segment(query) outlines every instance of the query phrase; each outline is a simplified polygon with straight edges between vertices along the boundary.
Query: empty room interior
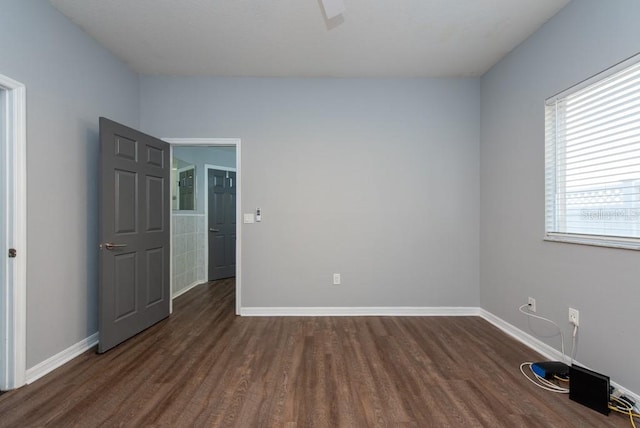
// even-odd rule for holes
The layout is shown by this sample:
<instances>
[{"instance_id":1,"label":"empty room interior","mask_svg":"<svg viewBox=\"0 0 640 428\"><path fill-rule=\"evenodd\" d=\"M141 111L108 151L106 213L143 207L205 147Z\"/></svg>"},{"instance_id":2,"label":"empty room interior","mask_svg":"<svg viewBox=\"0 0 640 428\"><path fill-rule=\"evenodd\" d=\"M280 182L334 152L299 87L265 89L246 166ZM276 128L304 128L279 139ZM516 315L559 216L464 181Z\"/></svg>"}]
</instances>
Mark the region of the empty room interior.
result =
<instances>
[{"instance_id":1,"label":"empty room interior","mask_svg":"<svg viewBox=\"0 0 640 428\"><path fill-rule=\"evenodd\" d=\"M198 0L4 0L0 2L0 129L2 251L0 333L0 426L594 426L635 426L640 420L640 368L638 364L640 314L640 2L634 0L311 0L206 2Z\"/></svg>"}]
</instances>

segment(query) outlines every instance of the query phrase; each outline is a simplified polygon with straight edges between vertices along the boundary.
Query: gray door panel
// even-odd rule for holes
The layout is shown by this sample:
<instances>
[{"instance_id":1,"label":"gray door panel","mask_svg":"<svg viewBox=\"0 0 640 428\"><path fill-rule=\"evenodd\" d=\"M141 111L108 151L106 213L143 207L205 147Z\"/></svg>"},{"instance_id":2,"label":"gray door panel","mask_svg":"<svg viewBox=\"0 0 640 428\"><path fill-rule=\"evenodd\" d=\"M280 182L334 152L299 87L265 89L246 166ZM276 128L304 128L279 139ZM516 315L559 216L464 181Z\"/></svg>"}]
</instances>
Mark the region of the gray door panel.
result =
<instances>
[{"instance_id":1,"label":"gray door panel","mask_svg":"<svg viewBox=\"0 0 640 428\"><path fill-rule=\"evenodd\" d=\"M170 300L169 267L169 225L168 221L169 203L169 144L162 141L104 118L100 118L100 149L101 187L99 315L99 327L100 339L98 352L102 353L168 316ZM116 244L111 249L107 248L106 243Z\"/></svg>"},{"instance_id":2,"label":"gray door panel","mask_svg":"<svg viewBox=\"0 0 640 428\"><path fill-rule=\"evenodd\" d=\"M209 266L208 279L213 280L231 277L235 276L236 216L235 208L236 204L235 172L209 169L207 180L208 201L209 253Z\"/></svg>"}]
</instances>

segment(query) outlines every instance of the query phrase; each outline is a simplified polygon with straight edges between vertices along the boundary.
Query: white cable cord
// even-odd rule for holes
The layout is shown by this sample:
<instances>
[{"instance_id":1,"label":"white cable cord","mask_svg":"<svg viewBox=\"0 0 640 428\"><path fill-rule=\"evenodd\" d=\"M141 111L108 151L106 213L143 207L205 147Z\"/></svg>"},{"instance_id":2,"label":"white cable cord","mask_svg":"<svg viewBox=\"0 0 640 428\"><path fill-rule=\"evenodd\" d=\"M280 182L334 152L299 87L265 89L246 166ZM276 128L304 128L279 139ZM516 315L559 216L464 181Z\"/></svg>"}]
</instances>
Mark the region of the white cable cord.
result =
<instances>
[{"instance_id":1,"label":"white cable cord","mask_svg":"<svg viewBox=\"0 0 640 428\"><path fill-rule=\"evenodd\" d=\"M531 382L535 385L545 390L556 393L560 393L565 394L569 393L569 389L562 387L551 382L538 375L533 371L532 367L533 363L531 362L525 362L520 365L520 370L523 375ZM525 373L524 368L525 366L529 366L533 375L536 380L533 379Z\"/></svg>"},{"instance_id":2,"label":"white cable cord","mask_svg":"<svg viewBox=\"0 0 640 428\"><path fill-rule=\"evenodd\" d=\"M561 350L563 358L562 362L566 361L566 356L564 346L564 337L561 327L553 321L548 319L531 313L531 312L524 310L524 308L528 307L528 303L523 305L518 308L520 312L530 317L542 320L550 323L557 327L561 338ZM574 344L575 342L575 330L574 332ZM572 351L573 354L573 348Z\"/></svg>"},{"instance_id":3,"label":"white cable cord","mask_svg":"<svg viewBox=\"0 0 640 428\"><path fill-rule=\"evenodd\" d=\"M520 365L520 372L531 382L535 385L544 390L556 393L569 394L569 389L556 384L540 376L534 372L532 367L534 363L530 362L525 362ZM529 317L538 319L553 324L558 330L561 340L562 363L567 360L567 355L565 354L564 339L564 335L560 326L551 320L534 314L524 309L528 307L528 303L519 307L519 311ZM578 327L574 326L572 337L572 344L570 358L572 365L575 357L576 345L576 335ZM524 369L525 365L529 367L533 376L533 378L526 374Z\"/></svg>"},{"instance_id":4,"label":"white cable cord","mask_svg":"<svg viewBox=\"0 0 640 428\"><path fill-rule=\"evenodd\" d=\"M574 326L572 337L572 344L570 358L571 356L571 365L573 365L575 359L576 341L576 334L579 326L575 325Z\"/></svg>"}]
</instances>

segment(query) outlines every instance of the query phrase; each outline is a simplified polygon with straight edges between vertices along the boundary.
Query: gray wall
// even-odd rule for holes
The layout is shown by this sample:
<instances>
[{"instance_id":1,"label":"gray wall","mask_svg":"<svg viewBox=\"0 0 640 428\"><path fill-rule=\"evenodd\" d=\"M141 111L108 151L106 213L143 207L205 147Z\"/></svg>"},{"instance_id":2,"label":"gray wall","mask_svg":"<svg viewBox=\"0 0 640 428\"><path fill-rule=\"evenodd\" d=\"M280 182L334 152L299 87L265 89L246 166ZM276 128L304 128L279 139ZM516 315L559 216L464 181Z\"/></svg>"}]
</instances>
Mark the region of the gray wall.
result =
<instances>
[{"instance_id":1,"label":"gray wall","mask_svg":"<svg viewBox=\"0 0 640 428\"><path fill-rule=\"evenodd\" d=\"M633 251L543 242L544 224L544 99L640 51L640 2L633 0L581 0L572 2L533 36L492 69L482 80L481 187L481 305L485 309L526 331L531 332L526 319L516 309L531 296L537 299L538 313L559 322L570 339L570 326L567 321L568 306L579 309L581 322L577 360L596 370L609 374L614 380L635 391L640 391L640 371L637 366L638 298L640 294L640 253ZM550 344L558 348L559 338L542 338Z\"/></svg>"},{"instance_id":2,"label":"gray wall","mask_svg":"<svg viewBox=\"0 0 640 428\"><path fill-rule=\"evenodd\" d=\"M243 307L313 306L477 306L479 302L479 211L479 79L283 79L142 77L141 82L141 127L145 132L164 137L238 137L242 139L243 212L251 212L257 207L263 208L263 223L243 225ZM343 286L331 286L332 272L341 272Z\"/></svg>"},{"instance_id":3,"label":"gray wall","mask_svg":"<svg viewBox=\"0 0 640 428\"><path fill-rule=\"evenodd\" d=\"M97 332L97 284L98 278L97 255L98 200L97 196L98 116L106 116L132 126L138 126L138 77L43 0L4 0L0 12L0 72L25 84L27 89L28 226L27 307L27 368L31 367Z\"/></svg>"},{"instance_id":4,"label":"gray wall","mask_svg":"<svg viewBox=\"0 0 640 428\"><path fill-rule=\"evenodd\" d=\"M173 156L196 166L196 210L191 212L204 213L204 202L206 189L205 174L206 176L205 164L231 168L236 168L236 156L234 147L209 147L175 146L173 149Z\"/></svg>"}]
</instances>

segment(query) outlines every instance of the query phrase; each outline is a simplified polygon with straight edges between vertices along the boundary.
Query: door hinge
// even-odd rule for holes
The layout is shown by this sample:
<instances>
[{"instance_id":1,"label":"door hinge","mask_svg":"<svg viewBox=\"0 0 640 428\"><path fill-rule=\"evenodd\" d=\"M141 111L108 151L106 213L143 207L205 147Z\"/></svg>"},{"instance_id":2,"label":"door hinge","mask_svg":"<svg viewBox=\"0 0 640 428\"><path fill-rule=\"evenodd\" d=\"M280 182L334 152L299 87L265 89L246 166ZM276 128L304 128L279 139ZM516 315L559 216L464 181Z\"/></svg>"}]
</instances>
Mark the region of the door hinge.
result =
<instances>
[{"instance_id":1,"label":"door hinge","mask_svg":"<svg viewBox=\"0 0 640 428\"><path fill-rule=\"evenodd\" d=\"M17 252L16 249L12 248L11 247L8 251L8 257L11 258L15 258L17 256Z\"/></svg>"}]
</instances>

